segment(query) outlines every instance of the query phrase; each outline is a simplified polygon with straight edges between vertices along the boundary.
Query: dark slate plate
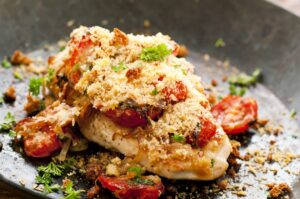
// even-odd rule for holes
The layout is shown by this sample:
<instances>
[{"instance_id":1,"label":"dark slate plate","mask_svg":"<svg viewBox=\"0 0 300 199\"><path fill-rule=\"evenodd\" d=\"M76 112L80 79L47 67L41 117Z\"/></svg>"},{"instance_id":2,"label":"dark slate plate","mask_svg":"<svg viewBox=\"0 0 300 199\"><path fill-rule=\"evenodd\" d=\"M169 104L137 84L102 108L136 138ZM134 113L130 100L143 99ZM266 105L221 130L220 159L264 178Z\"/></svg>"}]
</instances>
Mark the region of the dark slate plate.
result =
<instances>
[{"instance_id":1,"label":"dark slate plate","mask_svg":"<svg viewBox=\"0 0 300 199\"><path fill-rule=\"evenodd\" d=\"M127 32L144 32L154 33L159 31L171 35L174 39L187 45L192 50L188 59L196 65L196 73L203 77L207 83L211 78L219 79L228 71L217 65L215 60L208 62L203 62L203 54L208 53L213 57L220 60L228 60L240 69L249 72L258 67L262 68L265 86L259 85L248 93L258 99L260 108L260 115L284 126L284 134L278 138L278 144L283 148L290 148L295 152L299 152L299 133L296 122L288 118L289 112L286 106L300 109L299 101L300 97L299 89L300 59L298 55L300 51L300 22L298 18L261 0L233 0L219 1L215 0L183 1L116 1L112 3L107 0L98 1L90 0L82 2L78 1L36 1L30 0L26 1L0 1L0 22L1 28L0 53L1 57L11 54L15 49L20 49L30 52L34 51L33 56L42 55L46 57L49 52L35 51L35 49L41 49L44 43L53 43L69 34L72 28L66 26L67 21L74 19L76 25L103 25L108 28L119 27ZM35 166L41 163L27 158L14 151L14 147L9 137L2 134L0 138L4 145L3 150L0 154L0 168L1 180L38 197L46 197L41 194L32 190L33 182L36 172ZM5 104L0 107L1 119L9 111L14 113L19 120L24 116L22 109L25 99L26 82L20 83L13 79L10 70L0 70L1 81L0 85L2 93L14 81L19 95L14 105ZM243 164L240 170L241 177L235 180L235 184L251 183L255 184L246 190L250 193L246 198L266 198L266 192L260 189L261 183L256 183L253 175L246 173ZM182 196L193 191L185 188L195 185L200 195L205 198L223 198L215 194L203 194L202 189L211 183L201 183L181 181L175 183L177 187L182 187ZM294 198L299 198L299 185L296 177L282 171L276 176L269 174L263 174L269 179L275 181L287 181L294 186ZM266 146L272 136L260 136L249 133L247 138L252 141L247 147L253 148ZM221 36L226 41L226 47L220 49L214 48L214 41ZM149 29L143 28L143 22L146 18L152 24ZM291 165L291 169L299 169L300 163L295 162ZM237 197L229 192L225 193L228 198ZM50 196L54 198L59 197L55 194ZM25 182L25 188L19 182ZM293 98L292 103L287 100Z\"/></svg>"}]
</instances>

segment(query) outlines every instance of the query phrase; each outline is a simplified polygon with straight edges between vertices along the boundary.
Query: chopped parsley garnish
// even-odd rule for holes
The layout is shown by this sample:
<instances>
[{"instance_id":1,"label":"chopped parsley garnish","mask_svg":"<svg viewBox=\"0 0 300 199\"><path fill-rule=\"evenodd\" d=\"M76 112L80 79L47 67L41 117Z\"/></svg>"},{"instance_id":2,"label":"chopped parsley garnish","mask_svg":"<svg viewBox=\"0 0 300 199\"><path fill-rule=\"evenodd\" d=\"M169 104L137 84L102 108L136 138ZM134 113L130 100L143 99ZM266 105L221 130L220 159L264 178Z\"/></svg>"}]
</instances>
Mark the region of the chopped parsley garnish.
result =
<instances>
[{"instance_id":1,"label":"chopped parsley garnish","mask_svg":"<svg viewBox=\"0 0 300 199\"><path fill-rule=\"evenodd\" d=\"M290 112L290 117L294 119L296 117L297 113L298 112L294 109L293 108Z\"/></svg>"},{"instance_id":2,"label":"chopped parsley garnish","mask_svg":"<svg viewBox=\"0 0 300 199\"><path fill-rule=\"evenodd\" d=\"M50 173L45 173L41 176L39 175L35 177L35 181L40 184L46 185L50 185L52 182L52 177Z\"/></svg>"},{"instance_id":3,"label":"chopped parsley garnish","mask_svg":"<svg viewBox=\"0 0 300 199\"><path fill-rule=\"evenodd\" d=\"M85 191L83 190L74 190L73 186L73 182L71 181L69 181L66 186L64 190L63 190L66 195L64 198L65 199L80 199L81 197L81 193Z\"/></svg>"},{"instance_id":4,"label":"chopped parsley garnish","mask_svg":"<svg viewBox=\"0 0 300 199\"><path fill-rule=\"evenodd\" d=\"M46 108L45 103L44 101L40 100L39 105L39 110L41 111L45 109Z\"/></svg>"},{"instance_id":5,"label":"chopped parsley garnish","mask_svg":"<svg viewBox=\"0 0 300 199\"><path fill-rule=\"evenodd\" d=\"M38 171L42 173L47 173L53 176L61 176L65 168L63 165L59 165L54 163L55 162L51 162L46 166L42 166L38 167Z\"/></svg>"},{"instance_id":6,"label":"chopped parsley garnish","mask_svg":"<svg viewBox=\"0 0 300 199\"><path fill-rule=\"evenodd\" d=\"M230 85L229 87L229 91L231 95L236 95L243 96L246 92L248 87L255 84L258 80L258 76L259 77L261 73L260 69L256 69L252 74L251 76L244 73L234 76L231 76L228 81Z\"/></svg>"},{"instance_id":7,"label":"chopped parsley garnish","mask_svg":"<svg viewBox=\"0 0 300 199\"><path fill-rule=\"evenodd\" d=\"M51 68L49 68L48 71L46 78L46 82L49 83L51 82L55 75L55 69Z\"/></svg>"},{"instance_id":8,"label":"chopped parsley garnish","mask_svg":"<svg viewBox=\"0 0 300 199\"><path fill-rule=\"evenodd\" d=\"M152 180L148 179L146 179L138 177L139 178L135 178L129 181L132 182L134 184L149 185L154 185L155 184Z\"/></svg>"},{"instance_id":9,"label":"chopped parsley garnish","mask_svg":"<svg viewBox=\"0 0 300 199\"><path fill-rule=\"evenodd\" d=\"M10 68L12 66L10 62L5 58L4 58L1 63L2 67L5 68Z\"/></svg>"},{"instance_id":10,"label":"chopped parsley garnish","mask_svg":"<svg viewBox=\"0 0 300 199\"><path fill-rule=\"evenodd\" d=\"M171 139L175 141L176 142L185 142L185 137L181 135L177 134L173 134L171 137Z\"/></svg>"},{"instance_id":11,"label":"chopped parsley garnish","mask_svg":"<svg viewBox=\"0 0 300 199\"><path fill-rule=\"evenodd\" d=\"M46 184L44 186L44 191L47 193L52 193L58 191L60 189L60 185L56 184L52 185Z\"/></svg>"},{"instance_id":12,"label":"chopped parsley garnish","mask_svg":"<svg viewBox=\"0 0 300 199\"><path fill-rule=\"evenodd\" d=\"M161 61L168 55L172 53L172 50L167 48L166 44L159 44L159 45L151 47L145 48L142 51L141 56L140 54L140 59L147 62L156 61Z\"/></svg>"},{"instance_id":13,"label":"chopped parsley garnish","mask_svg":"<svg viewBox=\"0 0 300 199\"><path fill-rule=\"evenodd\" d=\"M153 95L157 95L158 93L156 86L152 91L151 94Z\"/></svg>"},{"instance_id":14,"label":"chopped parsley garnish","mask_svg":"<svg viewBox=\"0 0 300 199\"><path fill-rule=\"evenodd\" d=\"M210 168L214 168L215 160L216 159L211 159L210 166Z\"/></svg>"},{"instance_id":15,"label":"chopped parsley garnish","mask_svg":"<svg viewBox=\"0 0 300 199\"><path fill-rule=\"evenodd\" d=\"M60 53L62 51L67 47L64 46L59 49Z\"/></svg>"},{"instance_id":16,"label":"chopped parsley garnish","mask_svg":"<svg viewBox=\"0 0 300 199\"><path fill-rule=\"evenodd\" d=\"M11 131L9 130L13 129L13 126L16 122L15 117L9 112L8 112L4 119L5 120L1 123L0 124L1 130L7 131Z\"/></svg>"},{"instance_id":17,"label":"chopped parsley garnish","mask_svg":"<svg viewBox=\"0 0 300 199\"><path fill-rule=\"evenodd\" d=\"M16 131L12 130L9 130L8 133L10 137L16 137L17 134Z\"/></svg>"},{"instance_id":18,"label":"chopped parsley garnish","mask_svg":"<svg viewBox=\"0 0 300 199\"><path fill-rule=\"evenodd\" d=\"M187 71L184 69L182 69L182 73L186 76L187 75Z\"/></svg>"},{"instance_id":19,"label":"chopped parsley garnish","mask_svg":"<svg viewBox=\"0 0 300 199\"><path fill-rule=\"evenodd\" d=\"M182 66L178 64L176 65L172 66L175 68L178 68Z\"/></svg>"},{"instance_id":20,"label":"chopped parsley garnish","mask_svg":"<svg viewBox=\"0 0 300 199\"><path fill-rule=\"evenodd\" d=\"M40 94L40 90L43 80L43 78L30 78L29 83L29 92L33 93L32 94L32 95L37 96Z\"/></svg>"},{"instance_id":21,"label":"chopped parsley garnish","mask_svg":"<svg viewBox=\"0 0 300 199\"><path fill-rule=\"evenodd\" d=\"M112 66L112 69L116 72L117 72L127 69L128 67L122 63L118 64L120 65Z\"/></svg>"},{"instance_id":22,"label":"chopped parsley garnish","mask_svg":"<svg viewBox=\"0 0 300 199\"><path fill-rule=\"evenodd\" d=\"M135 173L136 178L137 177L140 177L142 173L142 168L138 167L139 166L136 166L128 168L128 170L126 171Z\"/></svg>"},{"instance_id":23,"label":"chopped parsley garnish","mask_svg":"<svg viewBox=\"0 0 300 199\"><path fill-rule=\"evenodd\" d=\"M231 95L237 95L242 96L246 93L247 89L246 87L239 87L235 85L232 85L232 83L229 87L229 91Z\"/></svg>"},{"instance_id":24,"label":"chopped parsley garnish","mask_svg":"<svg viewBox=\"0 0 300 199\"><path fill-rule=\"evenodd\" d=\"M69 157L71 158L66 159L63 163L64 168L67 169L73 168L77 162L75 158L73 157Z\"/></svg>"},{"instance_id":25,"label":"chopped parsley garnish","mask_svg":"<svg viewBox=\"0 0 300 199\"><path fill-rule=\"evenodd\" d=\"M218 48L225 47L226 43L225 42L222 38L218 38L215 42L215 47Z\"/></svg>"},{"instance_id":26,"label":"chopped parsley garnish","mask_svg":"<svg viewBox=\"0 0 300 199\"><path fill-rule=\"evenodd\" d=\"M20 73L16 72L13 73L13 74L15 78L22 81L23 79L22 75Z\"/></svg>"},{"instance_id":27,"label":"chopped parsley garnish","mask_svg":"<svg viewBox=\"0 0 300 199\"><path fill-rule=\"evenodd\" d=\"M73 157L71 157L64 161L63 164L57 164L53 162L51 162L46 166L42 166L38 167L39 174L40 175L36 176L35 181L39 184L43 184L44 186L44 191L48 193L51 193L55 191L59 190L60 186L56 184L52 185L52 179L55 177L59 177L63 175L67 170L71 168L75 165L76 161Z\"/></svg>"},{"instance_id":28,"label":"chopped parsley garnish","mask_svg":"<svg viewBox=\"0 0 300 199\"><path fill-rule=\"evenodd\" d=\"M228 81L231 84L242 86L244 86L248 87L256 83L261 73L260 69L256 69L252 74L251 76L244 73L238 74L240 75L232 76L230 77Z\"/></svg>"}]
</instances>

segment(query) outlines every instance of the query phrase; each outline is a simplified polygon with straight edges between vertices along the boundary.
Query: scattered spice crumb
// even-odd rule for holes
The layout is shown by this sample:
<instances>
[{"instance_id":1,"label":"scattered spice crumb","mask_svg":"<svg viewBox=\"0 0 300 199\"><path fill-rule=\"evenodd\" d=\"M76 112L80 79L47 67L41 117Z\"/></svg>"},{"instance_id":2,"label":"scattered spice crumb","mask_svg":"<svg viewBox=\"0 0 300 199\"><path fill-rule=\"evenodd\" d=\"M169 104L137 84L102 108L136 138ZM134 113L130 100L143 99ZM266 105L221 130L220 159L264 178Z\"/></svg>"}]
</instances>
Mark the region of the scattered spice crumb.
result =
<instances>
[{"instance_id":1,"label":"scattered spice crumb","mask_svg":"<svg viewBox=\"0 0 300 199\"><path fill-rule=\"evenodd\" d=\"M205 59L203 60L207 62L211 59L210 58L209 54L204 54L203 59Z\"/></svg>"},{"instance_id":2,"label":"scattered spice crumb","mask_svg":"<svg viewBox=\"0 0 300 199\"><path fill-rule=\"evenodd\" d=\"M69 20L67 23L67 27L71 27L75 24L75 20L71 19L73 20Z\"/></svg>"},{"instance_id":3,"label":"scattered spice crumb","mask_svg":"<svg viewBox=\"0 0 300 199\"><path fill-rule=\"evenodd\" d=\"M16 100L16 92L14 87L12 86L10 86L6 91L4 94L4 100L7 102L12 102Z\"/></svg>"},{"instance_id":4,"label":"scattered spice crumb","mask_svg":"<svg viewBox=\"0 0 300 199\"><path fill-rule=\"evenodd\" d=\"M213 79L211 81L211 85L215 87L219 85L218 84L217 80Z\"/></svg>"},{"instance_id":5,"label":"scattered spice crumb","mask_svg":"<svg viewBox=\"0 0 300 199\"><path fill-rule=\"evenodd\" d=\"M145 28L149 28L151 25L150 21L146 19L147 20L144 20L143 24Z\"/></svg>"},{"instance_id":6,"label":"scattered spice crumb","mask_svg":"<svg viewBox=\"0 0 300 199\"><path fill-rule=\"evenodd\" d=\"M23 53L19 50L16 50L13 54L11 58L11 63L14 65L30 65L32 63L32 59L31 59L28 57Z\"/></svg>"},{"instance_id":7,"label":"scattered spice crumb","mask_svg":"<svg viewBox=\"0 0 300 199\"><path fill-rule=\"evenodd\" d=\"M269 189L269 194L271 198L278 198L280 196L285 195L283 194L291 192L291 188L285 183L278 183L280 184L270 183L272 184L267 184L267 185Z\"/></svg>"}]
</instances>

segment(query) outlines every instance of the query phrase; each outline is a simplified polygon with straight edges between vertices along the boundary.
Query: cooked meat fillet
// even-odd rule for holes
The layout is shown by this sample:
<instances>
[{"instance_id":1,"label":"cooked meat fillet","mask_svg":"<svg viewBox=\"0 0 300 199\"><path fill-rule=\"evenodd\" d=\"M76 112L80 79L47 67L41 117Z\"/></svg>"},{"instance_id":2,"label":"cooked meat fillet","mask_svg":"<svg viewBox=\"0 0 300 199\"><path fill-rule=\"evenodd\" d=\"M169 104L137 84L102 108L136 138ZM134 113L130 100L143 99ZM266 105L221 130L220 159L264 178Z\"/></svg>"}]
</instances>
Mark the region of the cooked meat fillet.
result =
<instances>
[{"instance_id":1,"label":"cooked meat fillet","mask_svg":"<svg viewBox=\"0 0 300 199\"><path fill-rule=\"evenodd\" d=\"M160 33L154 36L149 36L126 34L117 29L112 32L99 27L80 27L71 33L71 39L65 49L49 60L49 67L55 70L55 75L49 86L56 97L70 105L78 108L80 114L77 120L82 133L87 139L107 148L117 151L132 159L143 166L149 171L168 178L175 179L211 180L223 175L228 166L227 159L231 151L231 146L229 140L221 127L217 124L210 111L210 104L204 93L200 77L193 74L193 66L183 58L177 58L179 46L167 36Z\"/></svg>"}]
</instances>

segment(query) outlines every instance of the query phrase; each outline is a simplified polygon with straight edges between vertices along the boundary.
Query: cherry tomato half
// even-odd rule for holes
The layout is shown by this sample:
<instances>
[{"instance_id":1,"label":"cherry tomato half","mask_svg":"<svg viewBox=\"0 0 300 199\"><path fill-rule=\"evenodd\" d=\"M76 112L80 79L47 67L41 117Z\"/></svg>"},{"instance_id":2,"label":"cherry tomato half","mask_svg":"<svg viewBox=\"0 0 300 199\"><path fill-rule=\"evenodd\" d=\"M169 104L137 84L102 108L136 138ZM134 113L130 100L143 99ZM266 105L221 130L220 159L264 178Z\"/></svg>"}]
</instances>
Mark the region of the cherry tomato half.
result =
<instances>
[{"instance_id":1,"label":"cherry tomato half","mask_svg":"<svg viewBox=\"0 0 300 199\"><path fill-rule=\"evenodd\" d=\"M30 136L24 137L24 149L27 156L38 158L47 157L49 156L55 152L61 149L61 143L55 131L53 130L51 125L46 124L41 128L35 134Z\"/></svg>"},{"instance_id":2,"label":"cherry tomato half","mask_svg":"<svg viewBox=\"0 0 300 199\"><path fill-rule=\"evenodd\" d=\"M217 128L215 124L214 124L210 121L206 119L205 118L202 122L201 126L200 130L201 129L197 136L197 145L200 147L202 147L208 143L209 141L216 133Z\"/></svg>"},{"instance_id":3,"label":"cherry tomato half","mask_svg":"<svg viewBox=\"0 0 300 199\"><path fill-rule=\"evenodd\" d=\"M226 133L229 134L236 134L244 132L249 129L249 124L257 119L257 113L258 109L257 105L256 100L253 99L248 97L247 98L243 98L239 96L231 96L229 95L221 100L219 103L212 108L212 113L213 115L221 125Z\"/></svg>"},{"instance_id":4,"label":"cherry tomato half","mask_svg":"<svg viewBox=\"0 0 300 199\"><path fill-rule=\"evenodd\" d=\"M164 185L160 182L152 184L154 185L146 184L138 184L131 181L128 178L124 177L113 177L99 176L98 179L102 186L103 187L113 192L116 197L122 199L157 199L162 194L164 190ZM145 177L143 177L143 179L148 179Z\"/></svg>"},{"instance_id":5,"label":"cherry tomato half","mask_svg":"<svg viewBox=\"0 0 300 199\"><path fill-rule=\"evenodd\" d=\"M112 110L105 111L107 112L103 113L113 121L121 126L129 128L134 128L139 126L143 126L147 125L147 121L146 117L141 114L133 109L129 108L123 109L117 109L119 108Z\"/></svg>"}]
</instances>

